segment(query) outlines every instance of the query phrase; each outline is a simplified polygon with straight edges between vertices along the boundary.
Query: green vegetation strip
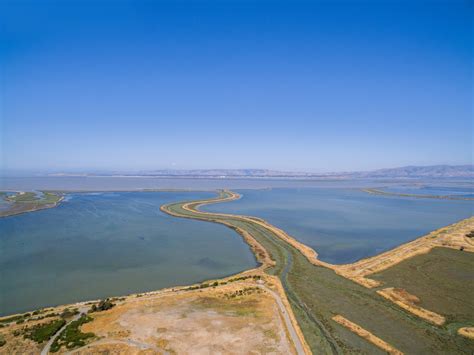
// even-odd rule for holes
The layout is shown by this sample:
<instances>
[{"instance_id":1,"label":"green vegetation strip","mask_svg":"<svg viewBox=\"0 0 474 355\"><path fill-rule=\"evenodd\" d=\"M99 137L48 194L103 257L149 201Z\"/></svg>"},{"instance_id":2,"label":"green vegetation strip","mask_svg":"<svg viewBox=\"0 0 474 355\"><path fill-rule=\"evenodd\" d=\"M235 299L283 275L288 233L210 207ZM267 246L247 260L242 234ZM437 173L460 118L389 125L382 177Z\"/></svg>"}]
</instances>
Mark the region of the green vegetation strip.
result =
<instances>
[{"instance_id":1,"label":"green vegetation strip","mask_svg":"<svg viewBox=\"0 0 474 355\"><path fill-rule=\"evenodd\" d=\"M6 209L2 209L0 212L0 217L5 217L23 213L36 211L42 209L54 207L60 202L63 196L62 193L56 192L43 192L40 194L33 192L16 193L16 194L7 196L4 191L0 196L0 197L9 203Z\"/></svg>"},{"instance_id":2,"label":"green vegetation strip","mask_svg":"<svg viewBox=\"0 0 474 355\"><path fill-rule=\"evenodd\" d=\"M7 197L6 199L11 202L35 202L39 200L34 192L26 192L22 193L18 193Z\"/></svg>"},{"instance_id":3,"label":"green vegetation strip","mask_svg":"<svg viewBox=\"0 0 474 355\"><path fill-rule=\"evenodd\" d=\"M24 314L12 316L5 318L0 319L0 324L5 324L13 322L21 322L31 316L31 314L30 313L26 313Z\"/></svg>"},{"instance_id":4,"label":"green vegetation strip","mask_svg":"<svg viewBox=\"0 0 474 355\"><path fill-rule=\"evenodd\" d=\"M403 261L392 267L370 276L372 278L392 287L401 288L416 296L420 299L419 306L435 312L445 316L449 327L449 323L457 324L458 328L462 326L474 326L474 303L473 299L474 291L474 254L453 249L436 247L429 254L422 254Z\"/></svg>"},{"instance_id":5,"label":"green vegetation strip","mask_svg":"<svg viewBox=\"0 0 474 355\"><path fill-rule=\"evenodd\" d=\"M66 321L62 319L58 319L60 320L55 320L48 323L39 324L25 330L24 337L32 340L38 343L43 343L41 342L47 341L63 327L66 323Z\"/></svg>"},{"instance_id":6,"label":"green vegetation strip","mask_svg":"<svg viewBox=\"0 0 474 355\"><path fill-rule=\"evenodd\" d=\"M72 349L86 345L87 339L94 338L96 334L92 333L82 333L80 329L81 326L86 323L92 321L92 318L86 315L82 315L78 320L73 321L69 324L67 326L54 341L51 347L50 352L58 352L63 345L68 349Z\"/></svg>"},{"instance_id":7,"label":"green vegetation strip","mask_svg":"<svg viewBox=\"0 0 474 355\"><path fill-rule=\"evenodd\" d=\"M270 230L248 219L243 219L232 215L208 214L186 210L181 207L187 202L168 204L162 208L173 215L177 216L230 225L232 229L239 228L248 232L269 252L276 265L266 270L267 273L278 276L282 282L295 315L309 345L315 354L359 353L382 354L381 350L333 321L332 317L337 314L344 316L400 350L408 354L435 353L450 353L469 354L474 351L474 342L451 333L447 327L436 327L407 312L376 294L374 290L370 290L343 277L326 268L313 265L296 249L281 239ZM222 191L215 202L230 196L228 192ZM187 206L193 209L201 203L197 201Z\"/></svg>"},{"instance_id":8,"label":"green vegetation strip","mask_svg":"<svg viewBox=\"0 0 474 355\"><path fill-rule=\"evenodd\" d=\"M9 196L5 198L7 201L19 203L28 203L49 204L53 204L58 202L62 198L59 194L51 192L43 192L41 196L34 192L25 192L23 193L18 193L14 195Z\"/></svg>"}]
</instances>

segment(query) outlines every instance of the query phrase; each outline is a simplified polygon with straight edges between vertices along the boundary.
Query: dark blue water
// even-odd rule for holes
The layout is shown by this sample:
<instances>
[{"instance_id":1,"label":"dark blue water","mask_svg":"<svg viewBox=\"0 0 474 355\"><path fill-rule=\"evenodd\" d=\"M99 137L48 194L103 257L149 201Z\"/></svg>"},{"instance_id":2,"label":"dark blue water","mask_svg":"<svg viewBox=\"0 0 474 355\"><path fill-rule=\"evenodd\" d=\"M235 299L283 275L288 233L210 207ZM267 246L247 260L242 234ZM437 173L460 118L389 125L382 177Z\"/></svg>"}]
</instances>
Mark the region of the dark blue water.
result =
<instances>
[{"instance_id":1,"label":"dark blue water","mask_svg":"<svg viewBox=\"0 0 474 355\"><path fill-rule=\"evenodd\" d=\"M72 194L59 207L0 219L0 314L8 314L64 303L159 289L164 287L187 284L231 274L254 267L256 262L249 248L236 233L221 225L168 216L159 210L160 205L173 201L207 198L216 194L209 192L124 192L122 193Z\"/></svg>"},{"instance_id":2,"label":"dark blue water","mask_svg":"<svg viewBox=\"0 0 474 355\"><path fill-rule=\"evenodd\" d=\"M369 194L356 189L331 189L309 188L303 189L293 188L288 189L254 190L242 190L238 191L243 195L242 199L233 202L206 206L202 208L211 211L258 216L283 229L297 239L315 249L319 254L320 259L332 263L348 263L383 252L443 226L471 216L474 212L474 201L388 197Z\"/></svg>"}]
</instances>

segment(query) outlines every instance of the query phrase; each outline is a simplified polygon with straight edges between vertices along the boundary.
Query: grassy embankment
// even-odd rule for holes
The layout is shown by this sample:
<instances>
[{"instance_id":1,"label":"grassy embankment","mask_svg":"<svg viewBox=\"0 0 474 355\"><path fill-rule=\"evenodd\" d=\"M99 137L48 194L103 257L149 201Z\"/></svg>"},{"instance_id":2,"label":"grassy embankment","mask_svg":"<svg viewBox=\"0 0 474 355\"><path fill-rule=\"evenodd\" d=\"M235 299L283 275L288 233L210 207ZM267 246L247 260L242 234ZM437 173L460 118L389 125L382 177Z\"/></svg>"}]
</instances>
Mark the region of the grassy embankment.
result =
<instances>
[{"instance_id":1,"label":"grassy embankment","mask_svg":"<svg viewBox=\"0 0 474 355\"><path fill-rule=\"evenodd\" d=\"M63 199L63 195L59 193L53 192L48 192L46 191L39 195L34 192L20 192L13 195L8 196L4 193L0 193L0 197L9 202L8 208L0 210L0 217L4 217L23 213L30 212L42 209L54 207Z\"/></svg>"},{"instance_id":2,"label":"grassy embankment","mask_svg":"<svg viewBox=\"0 0 474 355\"><path fill-rule=\"evenodd\" d=\"M258 223L251 217L246 217L198 212L197 208L204 201L196 201L184 209L184 202L169 204L162 209L172 215L224 224L236 230L242 230L250 234L268 251L275 262L274 266L267 268L266 273L278 276L281 280L299 324L311 349L316 353L345 353L350 352L383 353L380 349L346 329L331 318L338 314L357 324L398 349L406 353L473 353L474 343L470 340L455 334L452 328L458 328L458 319L451 319L443 326L433 325L409 313L377 294L375 289L369 289L338 275L334 271L322 266L315 266L297 249L277 236L272 230ZM219 197L206 203L221 202L221 200L230 200L231 194L222 191ZM412 273L405 275L412 277ZM456 290L457 293L465 290ZM413 262L418 262L414 257ZM472 301L468 302L472 307Z\"/></svg>"}]
</instances>

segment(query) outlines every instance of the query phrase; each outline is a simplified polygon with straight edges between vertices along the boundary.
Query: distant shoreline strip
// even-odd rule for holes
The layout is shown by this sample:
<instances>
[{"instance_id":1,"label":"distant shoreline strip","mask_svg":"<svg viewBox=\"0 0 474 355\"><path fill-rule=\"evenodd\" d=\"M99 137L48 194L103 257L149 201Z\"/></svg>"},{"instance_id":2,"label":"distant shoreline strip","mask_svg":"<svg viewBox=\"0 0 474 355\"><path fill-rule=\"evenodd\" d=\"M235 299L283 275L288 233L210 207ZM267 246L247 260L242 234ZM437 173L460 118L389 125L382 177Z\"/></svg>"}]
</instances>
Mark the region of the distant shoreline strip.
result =
<instances>
[{"instance_id":1,"label":"distant shoreline strip","mask_svg":"<svg viewBox=\"0 0 474 355\"><path fill-rule=\"evenodd\" d=\"M462 200L473 201L474 198L469 197L465 197L453 195L433 195L415 194L403 193L389 192L377 189L371 188L366 188L361 191L371 194L386 196L404 197L415 198L435 199L456 200Z\"/></svg>"}]
</instances>

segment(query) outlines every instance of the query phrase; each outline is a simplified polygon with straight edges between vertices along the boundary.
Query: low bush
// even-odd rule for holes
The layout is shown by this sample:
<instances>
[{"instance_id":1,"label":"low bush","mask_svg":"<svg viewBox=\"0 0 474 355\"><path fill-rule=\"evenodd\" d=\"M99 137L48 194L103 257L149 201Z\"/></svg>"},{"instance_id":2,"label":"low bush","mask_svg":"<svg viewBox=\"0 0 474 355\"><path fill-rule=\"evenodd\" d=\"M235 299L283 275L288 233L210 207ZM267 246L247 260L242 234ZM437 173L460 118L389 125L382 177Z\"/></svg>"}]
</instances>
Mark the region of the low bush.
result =
<instances>
[{"instance_id":1,"label":"low bush","mask_svg":"<svg viewBox=\"0 0 474 355\"><path fill-rule=\"evenodd\" d=\"M60 317L64 319L67 318L73 317L73 316L78 314L79 312L76 308L72 310L71 310L68 308L67 308L63 310L63 311L60 315Z\"/></svg>"},{"instance_id":2,"label":"low bush","mask_svg":"<svg viewBox=\"0 0 474 355\"><path fill-rule=\"evenodd\" d=\"M60 320L55 320L48 323L39 324L32 327L26 329L24 333L24 337L32 340L38 343L41 343L48 340L65 325L66 322L62 319L58 319Z\"/></svg>"},{"instance_id":3,"label":"low bush","mask_svg":"<svg viewBox=\"0 0 474 355\"><path fill-rule=\"evenodd\" d=\"M18 321L23 319L26 318L28 313L27 314L17 315L1 319L0 318L0 323L9 323Z\"/></svg>"},{"instance_id":4,"label":"low bush","mask_svg":"<svg viewBox=\"0 0 474 355\"><path fill-rule=\"evenodd\" d=\"M92 321L91 317L84 315L82 315L79 319L70 323L61 333L55 340L52 345L50 351L55 352L59 351L63 345L68 349L72 349L78 347L84 346L87 339L95 337L95 333L82 333L80 329L81 326L86 323Z\"/></svg>"},{"instance_id":5,"label":"low bush","mask_svg":"<svg viewBox=\"0 0 474 355\"><path fill-rule=\"evenodd\" d=\"M96 305L94 304L91 308L91 312L94 312L105 311L114 307L115 305L116 304L112 303L110 299L106 299L101 301Z\"/></svg>"}]
</instances>

